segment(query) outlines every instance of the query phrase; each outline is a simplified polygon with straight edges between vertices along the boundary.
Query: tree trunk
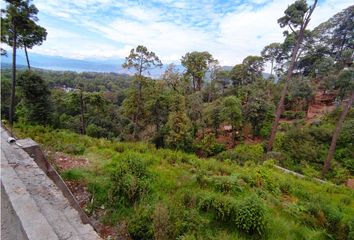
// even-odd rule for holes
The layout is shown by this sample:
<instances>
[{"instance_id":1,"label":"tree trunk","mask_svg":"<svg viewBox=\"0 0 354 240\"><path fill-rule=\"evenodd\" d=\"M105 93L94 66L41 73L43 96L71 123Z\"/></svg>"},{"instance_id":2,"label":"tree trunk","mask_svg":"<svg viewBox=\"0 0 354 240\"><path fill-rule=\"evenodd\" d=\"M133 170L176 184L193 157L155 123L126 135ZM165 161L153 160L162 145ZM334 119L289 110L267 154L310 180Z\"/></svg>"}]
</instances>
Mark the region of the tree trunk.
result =
<instances>
[{"instance_id":1,"label":"tree trunk","mask_svg":"<svg viewBox=\"0 0 354 240\"><path fill-rule=\"evenodd\" d=\"M84 110L84 103L83 96L83 92L80 88L80 102L81 118L81 134L85 135L86 133L85 125Z\"/></svg>"},{"instance_id":2,"label":"tree trunk","mask_svg":"<svg viewBox=\"0 0 354 240\"><path fill-rule=\"evenodd\" d=\"M232 126L232 147L235 147L236 131L236 127Z\"/></svg>"},{"instance_id":3,"label":"tree trunk","mask_svg":"<svg viewBox=\"0 0 354 240\"><path fill-rule=\"evenodd\" d=\"M15 105L16 83L16 58L17 40L17 34L16 30L14 30L13 37L13 47L12 66L12 80L11 99L10 103L9 122L11 130L11 136L12 134L12 129L14 118L15 109Z\"/></svg>"},{"instance_id":4,"label":"tree trunk","mask_svg":"<svg viewBox=\"0 0 354 240\"><path fill-rule=\"evenodd\" d=\"M271 64L271 71L270 76L273 76L273 69L274 59L272 59Z\"/></svg>"},{"instance_id":5,"label":"tree trunk","mask_svg":"<svg viewBox=\"0 0 354 240\"><path fill-rule=\"evenodd\" d=\"M287 78L282 91L280 99L278 103L277 109L275 113L275 118L273 124L272 130L270 136L267 147L267 152L268 152L272 151L274 139L277 132L277 130L281 114L282 114L284 106L285 97L288 91L289 83L291 79L292 73L294 69L295 63L296 54L300 44L296 44L296 47L294 48L293 55L290 66L288 70Z\"/></svg>"},{"instance_id":6,"label":"tree trunk","mask_svg":"<svg viewBox=\"0 0 354 240\"><path fill-rule=\"evenodd\" d=\"M27 62L28 69L31 70L29 59L26 45L24 45L24 48Z\"/></svg>"},{"instance_id":7,"label":"tree trunk","mask_svg":"<svg viewBox=\"0 0 354 240\"><path fill-rule=\"evenodd\" d=\"M138 124L140 115L142 111L141 109L142 99L142 82L141 75L139 75L137 84L138 82L138 92L137 107L136 112L134 116L133 123L134 123L133 136L134 140L138 140Z\"/></svg>"},{"instance_id":8,"label":"tree trunk","mask_svg":"<svg viewBox=\"0 0 354 240\"><path fill-rule=\"evenodd\" d=\"M353 91L349 100L348 101L347 105L344 108L336 125L336 128L333 135L331 143L326 160L323 167L322 173L322 177L324 177L330 168L330 163L333 158L336 146L336 143L341 131L343 123L348 112L353 103L354 97L354 91Z\"/></svg>"},{"instance_id":9,"label":"tree trunk","mask_svg":"<svg viewBox=\"0 0 354 240\"><path fill-rule=\"evenodd\" d=\"M285 98L287 93L288 87L290 82L297 58L298 52L300 48L300 45L302 41L304 36L305 30L310 20L310 18L314 9L317 3L317 0L316 0L311 8L309 13L300 28L299 35L295 46L292 52L291 64L290 65L287 74L287 78L281 94L281 97L278 104L272 128L270 137L267 146L267 152L270 152L272 149L276 134L281 114L283 110Z\"/></svg>"}]
</instances>

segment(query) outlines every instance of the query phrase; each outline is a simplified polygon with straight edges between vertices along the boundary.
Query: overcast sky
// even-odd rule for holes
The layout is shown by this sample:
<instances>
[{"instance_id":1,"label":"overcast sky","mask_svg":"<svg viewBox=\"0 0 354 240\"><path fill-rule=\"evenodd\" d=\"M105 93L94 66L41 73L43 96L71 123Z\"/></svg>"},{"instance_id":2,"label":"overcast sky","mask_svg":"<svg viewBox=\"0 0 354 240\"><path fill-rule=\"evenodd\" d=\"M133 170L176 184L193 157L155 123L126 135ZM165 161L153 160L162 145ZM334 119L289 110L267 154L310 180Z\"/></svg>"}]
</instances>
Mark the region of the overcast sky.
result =
<instances>
[{"instance_id":1,"label":"overcast sky","mask_svg":"<svg viewBox=\"0 0 354 240\"><path fill-rule=\"evenodd\" d=\"M102 59L114 57L126 57L129 53L130 49L139 45L144 45L150 50L155 52L164 63L179 62L181 56L190 51L208 51L223 65L234 65L241 62L247 55L259 55L264 46L273 42L283 41L282 30L277 23L277 19L281 17L286 7L294 1L288 0L237 0L233 1L213 0L184 0L180 1L168 0L139 1L99 0L34 0L33 2L39 10L39 24L47 29L48 33L47 41L41 46L34 47L31 51L42 54L68 57L78 59ZM319 0L319 4L314 13L310 25L311 29L353 3L353 0Z\"/></svg>"}]
</instances>

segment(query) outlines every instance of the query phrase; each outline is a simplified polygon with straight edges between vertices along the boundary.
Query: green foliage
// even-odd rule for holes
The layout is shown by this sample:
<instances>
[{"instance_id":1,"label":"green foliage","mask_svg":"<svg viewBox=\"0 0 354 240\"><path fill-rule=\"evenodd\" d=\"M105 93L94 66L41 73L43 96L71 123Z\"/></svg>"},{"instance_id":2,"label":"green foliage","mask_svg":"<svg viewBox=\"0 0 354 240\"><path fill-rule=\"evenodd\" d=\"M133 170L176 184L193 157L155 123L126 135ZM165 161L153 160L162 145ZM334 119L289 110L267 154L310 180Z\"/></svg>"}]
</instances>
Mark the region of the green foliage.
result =
<instances>
[{"instance_id":1,"label":"green foliage","mask_svg":"<svg viewBox=\"0 0 354 240\"><path fill-rule=\"evenodd\" d=\"M141 208L136 209L135 213L131 216L129 216L128 229L130 236L135 240L148 240L153 239L154 235L153 226L151 215L152 215L151 208L150 209L148 205L147 207Z\"/></svg>"},{"instance_id":2,"label":"green foliage","mask_svg":"<svg viewBox=\"0 0 354 240\"><path fill-rule=\"evenodd\" d=\"M253 136L259 136L261 129L264 136L268 136L267 133L268 132L274 117L273 114L275 108L274 105L267 101L267 96L262 92L255 90L248 98L247 102L243 109L243 114L245 119L251 123L253 131Z\"/></svg>"},{"instance_id":3,"label":"green foliage","mask_svg":"<svg viewBox=\"0 0 354 240\"><path fill-rule=\"evenodd\" d=\"M92 195L90 203L86 207L90 214L102 216L98 219L114 225L126 223L128 233L134 239L260 239L324 239L326 236L339 239L347 239L352 230L350 220L354 212L353 192L349 189L331 184L321 184L304 179L300 179L277 170L270 162L262 165L240 167L229 160L217 161L211 158L201 159L192 154L166 149L156 149L152 144L140 143L115 142L104 139L97 139L68 132L55 130L41 126L17 125L15 132L21 131L20 137L34 137L35 140L54 151L58 151L68 144L85 146L84 156L90 163L83 169L70 169L63 172L64 179L85 184ZM244 154L245 159L263 159L263 151L262 144L256 145L239 145L238 154Z\"/></svg>"},{"instance_id":4,"label":"green foliage","mask_svg":"<svg viewBox=\"0 0 354 240\"><path fill-rule=\"evenodd\" d=\"M216 60L213 59L212 55L208 52L198 52L194 51L194 52L187 53L182 57L181 61L182 65L186 68L185 78L187 79L191 79L192 84L193 88L193 91L200 91L202 87L203 79L205 74L208 69L208 65Z\"/></svg>"},{"instance_id":5,"label":"green foliage","mask_svg":"<svg viewBox=\"0 0 354 240\"><path fill-rule=\"evenodd\" d=\"M103 128L94 124L89 124L86 129L86 132L88 136L94 137L98 138L107 136L107 132L106 129Z\"/></svg>"},{"instance_id":6,"label":"green foliage","mask_svg":"<svg viewBox=\"0 0 354 240\"><path fill-rule=\"evenodd\" d=\"M214 134L208 134L204 136L204 138L197 142L195 144L194 148L195 148L197 153L201 156L208 157L213 156L222 152L226 150L225 146L222 144L217 143L215 138Z\"/></svg>"},{"instance_id":7,"label":"green foliage","mask_svg":"<svg viewBox=\"0 0 354 240\"><path fill-rule=\"evenodd\" d=\"M281 17L283 18L278 19L278 22L282 28L289 25L290 26L295 28L303 24L304 18L305 15L308 10L309 9L305 0L297 0L297 1L289 6L288 7L285 11L285 16Z\"/></svg>"},{"instance_id":8,"label":"green foliage","mask_svg":"<svg viewBox=\"0 0 354 240\"><path fill-rule=\"evenodd\" d=\"M264 154L264 150L262 144L255 144L251 145L241 144L242 145L237 145L233 150L224 152L220 154L216 157L220 160L224 160L229 159L234 162L238 164L243 165L248 162L251 163L255 164L260 163L263 159Z\"/></svg>"},{"instance_id":9,"label":"green foliage","mask_svg":"<svg viewBox=\"0 0 354 240\"><path fill-rule=\"evenodd\" d=\"M114 162L112 167L114 168L110 176L112 184L111 191L112 204L119 204L128 205L133 204L142 198L143 196L151 191L151 185L152 175L148 172L147 167L147 163L142 160L139 155L129 152L120 157L116 163Z\"/></svg>"},{"instance_id":10,"label":"green foliage","mask_svg":"<svg viewBox=\"0 0 354 240\"><path fill-rule=\"evenodd\" d=\"M309 133L308 129L297 128L293 128L285 134L283 139L281 148L284 154L288 157L288 161L286 164L287 167L295 168L297 171L301 171L301 166L307 165L305 163L310 163L314 165L314 166L318 168L322 165L323 161L325 155L326 147L316 142L315 138Z\"/></svg>"},{"instance_id":11,"label":"green foliage","mask_svg":"<svg viewBox=\"0 0 354 240\"><path fill-rule=\"evenodd\" d=\"M245 198L239 205L236 213L235 224L237 228L250 234L255 234L262 235L265 230L267 226L266 219L266 208L261 200L255 196L247 198Z\"/></svg>"},{"instance_id":12,"label":"green foliage","mask_svg":"<svg viewBox=\"0 0 354 240\"><path fill-rule=\"evenodd\" d=\"M167 125L168 132L166 138L166 146L176 149L183 150L188 150L188 142L190 141L189 136L189 120L185 112L185 102L184 97L180 95L176 95L174 99L171 111L168 118Z\"/></svg>"},{"instance_id":13,"label":"green foliage","mask_svg":"<svg viewBox=\"0 0 354 240\"><path fill-rule=\"evenodd\" d=\"M281 116L281 117L289 120L300 119L304 119L306 114L304 111L284 111Z\"/></svg>"},{"instance_id":14,"label":"green foliage","mask_svg":"<svg viewBox=\"0 0 354 240\"><path fill-rule=\"evenodd\" d=\"M232 126L233 134L233 140L235 140L235 135L236 129L239 129L241 125L242 121L242 108L240 100L236 97L234 96L230 96L225 98L224 97L221 114L223 120L227 122Z\"/></svg>"},{"instance_id":15,"label":"green foliage","mask_svg":"<svg viewBox=\"0 0 354 240\"><path fill-rule=\"evenodd\" d=\"M50 92L46 84L42 78L38 75L30 71L26 71L20 75L19 79L18 84L21 88L22 102L20 103L22 107L23 117L27 123L41 124L48 124L51 119L51 111Z\"/></svg>"}]
</instances>

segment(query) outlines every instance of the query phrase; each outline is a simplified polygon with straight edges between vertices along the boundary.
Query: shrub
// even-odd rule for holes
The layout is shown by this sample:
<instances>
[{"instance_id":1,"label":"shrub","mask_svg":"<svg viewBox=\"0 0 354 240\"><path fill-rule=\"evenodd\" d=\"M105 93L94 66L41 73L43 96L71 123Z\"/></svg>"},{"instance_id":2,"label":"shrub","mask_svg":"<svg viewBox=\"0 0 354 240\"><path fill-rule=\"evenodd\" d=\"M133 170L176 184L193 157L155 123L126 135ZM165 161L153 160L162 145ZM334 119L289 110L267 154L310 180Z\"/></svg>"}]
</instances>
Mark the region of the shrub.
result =
<instances>
[{"instance_id":1,"label":"shrub","mask_svg":"<svg viewBox=\"0 0 354 240\"><path fill-rule=\"evenodd\" d=\"M318 167L322 166L324 158L328 149L323 145L318 144L315 138L310 134L308 130L300 128L293 128L285 134L283 139L281 148L283 152L288 158L289 161L286 162L287 167L293 167L291 166L297 167L300 171L301 164L308 163Z\"/></svg>"},{"instance_id":2,"label":"shrub","mask_svg":"<svg viewBox=\"0 0 354 240\"><path fill-rule=\"evenodd\" d=\"M285 118L289 120L300 119L301 119L305 118L306 114L304 111L284 111L282 115L280 116L283 118Z\"/></svg>"},{"instance_id":3,"label":"shrub","mask_svg":"<svg viewBox=\"0 0 354 240\"><path fill-rule=\"evenodd\" d=\"M349 229L348 234L348 240L354 240L354 217L350 219L348 223L348 231Z\"/></svg>"},{"instance_id":4,"label":"shrub","mask_svg":"<svg viewBox=\"0 0 354 240\"><path fill-rule=\"evenodd\" d=\"M85 146L84 146L80 144L67 144L62 147L62 151L69 154L78 155L82 155L85 151Z\"/></svg>"},{"instance_id":5,"label":"shrub","mask_svg":"<svg viewBox=\"0 0 354 240\"><path fill-rule=\"evenodd\" d=\"M202 231L208 223L206 219L202 217L196 209L190 209L186 210L179 208L175 208L171 216L172 220L170 221L174 223L172 228L174 232L172 235L177 237L172 237L169 239L193 239L192 236L196 236L197 234L202 232ZM187 238L183 238L187 236L189 237Z\"/></svg>"},{"instance_id":6,"label":"shrub","mask_svg":"<svg viewBox=\"0 0 354 240\"><path fill-rule=\"evenodd\" d=\"M107 137L108 135L107 130L101 127L94 124L89 124L86 129L87 135L93 137L99 138L103 137Z\"/></svg>"},{"instance_id":7,"label":"shrub","mask_svg":"<svg viewBox=\"0 0 354 240\"><path fill-rule=\"evenodd\" d=\"M250 145L242 144L237 146L236 147L236 148L230 151L221 153L217 157L217 159L222 160L230 159L231 160L243 166L246 162L259 163L263 160L264 153L263 146L260 144L256 144Z\"/></svg>"},{"instance_id":8,"label":"shrub","mask_svg":"<svg viewBox=\"0 0 354 240\"><path fill-rule=\"evenodd\" d=\"M110 176L112 184L111 191L112 203L116 202L124 204L132 204L141 199L145 194L151 190L150 186L152 178L151 174L147 171L147 163L142 160L140 155L135 153L129 153L129 152L123 155L124 159L118 159L119 162L114 165L114 169Z\"/></svg>"},{"instance_id":9,"label":"shrub","mask_svg":"<svg viewBox=\"0 0 354 240\"><path fill-rule=\"evenodd\" d=\"M155 240L166 240L168 239L169 217L169 212L167 208L164 204L160 203L159 202L156 206L152 216L153 221L154 237Z\"/></svg>"},{"instance_id":10,"label":"shrub","mask_svg":"<svg viewBox=\"0 0 354 240\"><path fill-rule=\"evenodd\" d=\"M242 191L242 187L240 186L238 182L239 180L237 176L216 176L212 178L212 183L216 191L218 191L224 193L236 192L240 192Z\"/></svg>"},{"instance_id":11,"label":"shrub","mask_svg":"<svg viewBox=\"0 0 354 240\"><path fill-rule=\"evenodd\" d=\"M128 229L130 236L135 240L149 240L154 238L153 223L152 218L151 220L152 213L148 205L137 209L136 210L133 215L129 216Z\"/></svg>"},{"instance_id":12,"label":"shrub","mask_svg":"<svg viewBox=\"0 0 354 240\"><path fill-rule=\"evenodd\" d=\"M327 144L331 141L333 133L334 127L335 126L328 124L324 124L326 125L317 126L313 126L309 128L309 134L315 138L316 140L322 143Z\"/></svg>"},{"instance_id":13,"label":"shrub","mask_svg":"<svg viewBox=\"0 0 354 240\"><path fill-rule=\"evenodd\" d=\"M308 212L315 220L311 223L315 227L321 227L327 230L327 232L331 234L337 238L335 239L346 239L347 232L345 224L342 223L343 216L339 209L333 206L329 203L324 202L319 199L313 199L308 208Z\"/></svg>"},{"instance_id":14,"label":"shrub","mask_svg":"<svg viewBox=\"0 0 354 240\"><path fill-rule=\"evenodd\" d=\"M225 146L222 144L217 143L214 134L207 134L202 140L196 143L195 144L194 148L195 148L197 153L202 156L205 157L207 157L215 155L226 150Z\"/></svg>"},{"instance_id":15,"label":"shrub","mask_svg":"<svg viewBox=\"0 0 354 240\"><path fill-rule=\"evenodd\" d=\"M263 138L268 138L271 132L272 127L272 123L270 121L269 123L265 123L260 130L260 134L259 135Z\"/></svg>"},{"instance_id":16,"label":"shrub","mask_svg":"<svg viewBox=\"0 0 354 240\"><path fill-rule=\"evenodd\" d=\"M69 169L69 170L62 172L61 175L63 179L71 181L77 181L84 178L85 176L82 170L80 169Z\"/></svg>"},{"instance_id":17,"label":"shrub","mask_svg":"<svg viewBox=\"0 0 354 240\"><path fill-rule=\"evenodd\" d=\"M264 205L260 199L255 196L251 196L253 197L246 198L239 204L237 210L235 218L235 224L237 228L249 234L255 234L262 235L267 227L266 218L266 209Z\"/></svg>"}]
</instances>

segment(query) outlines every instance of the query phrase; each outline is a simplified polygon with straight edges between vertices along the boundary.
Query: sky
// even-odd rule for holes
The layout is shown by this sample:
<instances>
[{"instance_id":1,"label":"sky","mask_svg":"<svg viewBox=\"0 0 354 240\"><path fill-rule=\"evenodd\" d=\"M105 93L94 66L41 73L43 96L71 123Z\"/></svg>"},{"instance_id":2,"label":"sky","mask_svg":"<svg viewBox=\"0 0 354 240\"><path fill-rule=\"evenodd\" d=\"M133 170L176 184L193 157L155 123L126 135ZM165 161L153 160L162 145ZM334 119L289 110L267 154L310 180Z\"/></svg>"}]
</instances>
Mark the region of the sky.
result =
<instances>
[{"instance_id":1,"label":"sky","mask_svg":"<svg viewBox=\"0 0 354 240\"><path fill-rule=\"evenodd\" d=\"M284 9L295 0L236 0L232 1L222 0L144 0L133 1L121 0L34 0L33 2L39 10L39 24L47 29L48 35L43 45L35 47L30 51L41 54L79 59L93 60L98 59L123 58L129 55L129 50L139 45L143 45L158 55L163 63L178 63L184 54L191 51L208 51L223 65L231 66L240 63L246 57L250 55L259 55L263 47L273 42L283 42L282 32L286 29L281 29L276 20L283 16ZM319 3L313 14L309 27L311 29L343 9L353 4L352 0L319 0ZM308 0L309 5L313 1Z\"/></svg>"}]
</instances>

